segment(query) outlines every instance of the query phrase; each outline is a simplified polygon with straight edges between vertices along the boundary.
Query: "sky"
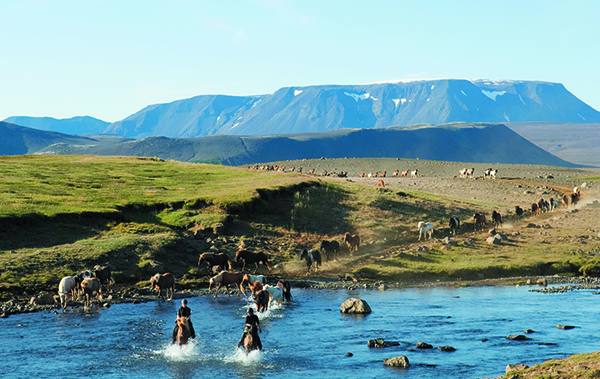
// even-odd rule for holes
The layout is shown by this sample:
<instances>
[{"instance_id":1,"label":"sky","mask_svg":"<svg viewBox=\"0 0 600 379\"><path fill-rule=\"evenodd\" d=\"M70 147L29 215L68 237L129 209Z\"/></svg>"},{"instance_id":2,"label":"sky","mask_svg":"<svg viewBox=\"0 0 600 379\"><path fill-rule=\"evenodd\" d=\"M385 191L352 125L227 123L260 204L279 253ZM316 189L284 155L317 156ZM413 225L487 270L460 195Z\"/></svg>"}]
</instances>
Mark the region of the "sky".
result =
<instances>
[{"instance_id":1,"label":"sky","mask_svg":"<svg viewBox=\"0 0 600 379\"><path fill-rule=\"evenodd\" d=\"M241 96L273 93L283 87L335 84L358 84L397 80L455 78L509 80L535 80L561 83L578 98L600 112L600 1L594 0L483 0L364 0L209 0L138 0L0 0L0 120L13 116L68 118L87 115L111 122L121 120L151 104L166 103L199 95L219 94Z\"/></svg>"}]
</instances>

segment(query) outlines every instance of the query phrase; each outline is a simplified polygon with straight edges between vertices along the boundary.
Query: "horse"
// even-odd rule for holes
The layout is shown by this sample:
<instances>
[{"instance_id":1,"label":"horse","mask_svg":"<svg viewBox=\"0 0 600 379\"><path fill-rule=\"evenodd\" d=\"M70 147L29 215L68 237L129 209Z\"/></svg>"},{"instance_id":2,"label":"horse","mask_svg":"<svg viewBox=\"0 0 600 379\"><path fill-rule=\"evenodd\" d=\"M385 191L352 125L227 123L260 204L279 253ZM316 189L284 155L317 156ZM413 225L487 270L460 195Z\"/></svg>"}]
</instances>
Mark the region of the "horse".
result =
<instances>
[{"instance_id":1,"label":"horse","mask_svg":"<svg viewBox=\"0 0 600 379\"><path fill-rule=\"evenodd\" d=\"M264 290L268 292L270 296L270 300L275 302L279 305L281 306L283 302L284 294L284 293L282 288L277 286L265 285Z\"/></svg>"},{"instance_id":2,"label":"horse","mask_svg":"<svg viewBox=\"0 0 600 379\"><path fill-rule=\"evenodd\" d=\"M553 212L556 207L557 203L556 199L550 198L549 203L549 207L551 212Z\"/></svg>"},{"instance_id":3,"label":"horse","mask_svg":"<svg viewBox=\"0 0 600 379\"><path fill-rule=\"evenodd\" d=\"M224 270L231 269L231 263L227 254L223 253L217 253L219 254L211 253L204 253L199 256L198 264L199 268L205 261L209 268L209 269L214 266L218 266L220 269Z\"/></svg>"},{"instance_id":4,"label":"horse","mask_svg":"<svg viewBox=\"0 0 600 379\"><path fill-rule=\"evenodd\" d=\"M350 233L346 232L344 236L344 241L347 245L351 255L353 251L358 251L358 249L360 245L360 239L359 235L350 235Z\"/></svg>"},{"instance_id":5,"label":"horse","mask_svg":"<svg viewBox=\"0 0 600 379\"><path fill-rule=\"evenodd\" d=\"M536 203L532 203L531 207L531 211L532 215L536 215L538 213L539 207L538 209L538 204Z\"/></svg>"},{"instance_id":6,"label":"horse","mask_svg":"<svg viewBox=\"0 0 600 379\"><path fill-rule=\"evenodd\" d=\"M399 170L395 170L392 174L392 177L398 177L399 173Z\"/></svg>"},{"instance_id":7,"label":"horse","mask_svg":"<svg viewBox=\"0 0 600 379\"><path fill-rule=\"evenodd\" d=\"M224 271L219 274L213 277L209 281L209 292L213 286L216 282L218 285L215 292L214 297L217 297L218 291L222 286L225 286L228 296L230 296L229 287L230 284L234 284L238 290L238 294L241 293L245 296L245 293L241 284L245 275L239 272L231 273Z\"/></svg>"},{"instance_id":8,"label":"horse","mask_svg":"<svg viewBox=\"0 0 600 379\"><path fill-rule=\"evenodd\" d=\"M96 293L97 295L97 300L102 300L102 292L101 288L102 286L100 280L96 278L87 278L82 281L80 285L85 301L85 306L89 305L90 301L89 300L90 296Z\"/></svg>"},{"instance_id":9,"label":"horse","mask_svg":"<svg viewBox=\"0 0 600 379\"><path fill-rule=\"evenodd\" d=\"M252 289L256 286L256 282L257 282L261 285L260 287L262 288L262 284L266 284L268 282L267 281L266 277L262 275L258 275L244 274L243 279L241 285L242 285L242 287L244 282L248 282L249 287L252 293L256 292Z\"/></svg>"},{"instance_id":10,"label":"horse","mask_svg":"<svg viewBox=\"0 0 600 379\"><path fill-rule=\"evenodd\" d=\"M259 252L253 253L245 249L241 249L236 252L236 262L243 261L242 273L245 269L247 264L256 264L255 274L259 267L259 263L263 263L267 268L270 272L271 267L268 261L267 255L263 252Z\"/></svg>"},{"instance_id":11,"label":"horse","mask_svg":"<svg viewBox=\"0 0 600 379\"><path fill-rule=\"evenodd\" d=\"M517 205L516 207L515 205L515 214L517 219L521 219L522 216L524 212L522 208L521 207Z\"/></svg>"},{"instance_id":12,"label":"horse","mask_svg":"<svg viewBox=\"0 0 600 379\"><path fill-rule=\"evenodd\" d=\"M377 186L385 188L385 184L383 180L379 179L381 180L378 180Z\"/></svg>"},{"instance_id":13,"label":"horse","mask_svg":"<svg viewBox=\"0 0 600 379\"><path fill-rule=\"evenodd\" d=\"M81 282L85 279L88 278L92 278L94 277L94 273L90 270L86 270L78 273L76 276L78 278L79 282Z\"/></svg>"},{"instance_id":14,"label":"horse","mask_svg":"<svg viewBox=\"0 0 600 379\"><path fill-rule=\"evenodd\" d=\"M179 318L178 318L176 322L178 327L177 336L178 345L180 346L185 345L187 344L190 336L189 326L188 325L187 318L183 317Z\"/></svg>"},{"instance_id":15,"label":"horse","mask_svg":"<svg viewBox=\"0 0 600 379\"><path fill-rule=\"evenodd\" d=\"M311 250L310 252L305 249L303 249L300 256L300 259L306 261L307 269L307 273L310 273L312 264L315 263L315 272L319 271L318 270L319 265L321 265L321 256L319 252L319 250L315 249Z\"/></svg>"},{"instance_id":16,"label":"horse","mask_svg":"<svg viewBox=\"0 0 600 379\"><path fill-rule=\"evenodd\" d=\"M244 338L243 345L244 349L247 354L254 350L258 350L258 345L256 341L258 341L257 328L254 324L248 333L247 332Z\"/></svg>"},{"instance_id":17,"label":"horse","mask_svg":"<svg viewBox=\"0 0 600 379\"><path fill-rule=\"evenodd\" d=\"M501 214L497 212L494 210L491 217L492 219L492 224L494 227L498 227L502 225L502 219Z\"/></svg>"},{"instance_id":18,"label":"horse","mask_svg":"<svg viewBox=\"0 0 600 379\"><path fill-rule=\"evenodd\" d=\"M61 306L66 307L68 303L68 297L69 291L73 297L75 297L79 286L81 282L77 276L68 276L62 278L59 284L58 294L60 298Z\"/></svg>"},{"instance_id":19,"label":"horse","mask_svg":"<svg viewBox=\"0 0 600 379\"><path fill-rule=\"evenodd\" d=\"M484 228L486 223L486 218L484 214L475 213L473 216L474 224L474 230L477 230L477 225L481 224Z\"/></svg>"},{"instance_id":20,"label":"horse","mask_svg":"<svg viewBox=\"0 0 600 379\"><path fill-rule=\"evenodd\" d=\"M251 292L252 295L256 295L255 294L263 289L263 285L262 283L258 281L253 281L255 282L248 282L249 288ZM243 284L243 281L242 282Z\"/></svg>"},{"instance_id":21,"label":"horse","mask_svg":"<svg viewBox=\"0 0 600 379\"><path fill-rule=\"evenodd\" d=\"M421 221L418 223L419 237L419 242L423 236L425 236L425 240L427 240L427 237L432 238L433 230L433 225L430 223L428 223Z\"/></svg>"},{"instance_id":22,"label":"horse","mask_svg":"<svg viewBox=\"0 0 600 379\"><path fill-rule=\"evenodd\" d=\"M283 295L286 301L291 301L291 286L289 282L283 279L280 279L277 284L276 286L282 288L283 292Z\"/></svg>"},{"instance_id":23,"label":"horse","mask_svg":"<svg viewBox=\"0 0 600 379\"><path fill-rule=\"evenodd\" d=\"M94 277L100 280L101 283L107 282L107 284L109 288L111 284L114 284L114 281L111 275L111 269L107 266L102 266L96 265L94 268Z\"/></svg>"},{"instance_id":24,"label":"horse","mask_svg":"<svg viewBox=\"0 0 600 379\"><path fill-rule=\"evenodd\" d=\"M411 172L411 176L412 178L417 177L418 173L418 170L416 169L412 171Z\"/></svg>"},{"instance_id":25,"label":"horse","mask_svg":"<svg viewBox=\"0 0 600 379\"><path fill-rule=\"evenodd\" d=\"M162 291L166 289L166 294L169 300L172 300L175 284L175 280L174 276L170 273L160 274L156 273L151 279L151 289L157 288L158 292L157 297L163 300ZM169 294L169 289L170 291L170 297Z\"/></svg>"},{"instance_id":26,"label":"horse","mask_svg":"<svg viewBox=\"0 0 600 379\"><path fill-rule=\"evenodd\" d=\"M323 250L327 259L330 260L333 255L333 259L335 259L340 247L339 243L337 241L333 240L332 241L322 240L320 245L319 250Z\"/></svg>"},{"instance_id":27,"label":"horse","mask_svg":"<svg viewBox=\"0 0 600 379\"><path fill-rule=\"evenodd\" d=\"M409 172L410 171L406 170L401 172L401 177L407 177L407 176Z\"/></svg>"},{"instance_id":28,"label":"horse","mask_svg":"<svg viewBox=\"0 0 600 379\"><path fill-rule=\"evenodd\" d=\"M459 219L454 217L450 217L449 222L449 226L450 232L454 235L456 235L457 229L458 231L460 225L460 221Z\"/></svg>"},{"instance_id":29,"label":"horse","mask_svg":"<svg viewBox=\"0 0 600 379\"><path fill-rule=\"evenodd\" d=\"M263 289L262 289L253 295L257 311L260 312L267 311L269 306L270 298L269 292Z\"/></svg>"}]
</instances>

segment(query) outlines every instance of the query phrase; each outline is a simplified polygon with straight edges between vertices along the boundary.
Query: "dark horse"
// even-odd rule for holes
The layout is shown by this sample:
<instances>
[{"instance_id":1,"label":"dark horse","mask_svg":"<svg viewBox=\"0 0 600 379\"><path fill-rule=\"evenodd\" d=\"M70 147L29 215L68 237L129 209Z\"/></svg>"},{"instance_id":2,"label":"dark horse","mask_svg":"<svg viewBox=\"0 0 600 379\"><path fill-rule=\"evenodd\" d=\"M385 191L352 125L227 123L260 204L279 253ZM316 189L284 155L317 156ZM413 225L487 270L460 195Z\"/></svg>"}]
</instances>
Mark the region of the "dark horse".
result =
<instances>
[{"instance_id":1,"label":"dark horse","mask_svg":"<svg viewBox=\"0 0 600 379\"><path fill-rule=\"evenodd\" d=\"M360 245L360 239L359 235L351 235L350 233L346 232L344 236L344 241L347 245L351 256L353 251L358 251L358 249Z\"/></svg>"},{"instance_id":2,"label":"dark horse","mask_svg":"<svg viewBox=\"0 0 600 379\"><path fill-rule=\"evenodd\" d=\"M286 301L291 301L291 287L290 283L286 280L282 279L280 279L277 284L276 286L282 288L283 290L283 295Z\"/></svg>"},{"instance_id":3,"label":"dark horse","mask_svg":"<svg viewBox=\"0 0 600 379\"><path fill-rule=\"evenodd\" d=\"M244 338L243 344L244 348L244 349L247 354L254 350L258 350L258 343L257 345L258 338L257 331L257 327L253 325L251 328L250 332L248 332Z\"/></svg>"},{"instance_id":4,"label":"dark horse","mask_svg":"<svg viewBox=\"0 0 600 379\"><path fill-rule=\"evenodd\" d=\"M187 319L182 317L182 318L177 319L176 323L178 327L177 336L178 345L181 346L187 344L190 336L189 328L187 324Z\"/></svg>"},{"instance_id":5,"label":"dark horse","mask_svg":"<svg viewBox=\"0 0 600 379\"><path fill-rule=\"evenodd\" d=\"M213 266L217 266L223 270L231 269L231 263L227 254L223 253L217 253L219 254L211 253L204 253L199 256L198 266L201 266L205 261L208 265L210 270Z\"/></svg>"},{"instance_id":6,"label":"dark horse","mask_svg":"<svg viewBox=\"0 0 600 379\"><path fill-rule=\"evenodd\" d=\"M337 241L333 240L332 241L322 240L321 244L319 249L324 251L325 255L329 261L330 260L332 256L334 260L335 259L340 247L339 243Z\"/></svg>"},{"instance_id":7,"label":"dark horse","mask_svg":"<svg viewBox=\"0 0 600 379\"><path fill-rule=\"evenodd\" d=\"M458 218L454 217L450 217L449 221L449 225L450 231L453 235L456 235L456 233L458 230L460 226L460 221Z\"/></svg>"},{"instance_id":8,"label":"dark horse","mask_svg":"<svg viewBox=\"0 0 600 379\"><path fill-rule=\"evenodd\" d=\"M108 286L115 283L111 276L111 271L109 267L96 265L94 268L94 277L100 280L101 284L103 284L106 282Z\"/></svg>"},{"instance_id":9,"label":"dark horse","mask_svg":"<svg viewBox=\"0 0 600 379\"><path fill-rule=\"evenodd\" d=\"M82 281L80 285L84 298L85 304L87 307L90 303L90 296L96 293L98 301L102 299L102 294L101 283L99 279L95 278L87 278Z\"/></svg>"},{"instance_id":10,"label":"dark horse","mask_svg":"<svg viewBox=\"0 0 600 379\"><path fill-rule=\"evenodd\" d=\"M269 293L265 290L261 290L256 293L253 296L258 313L259 312L267 311L269 306L270 301L270 297Z\"/></svg>"},{"instance_id":11,"label":"dark horse","mask_svg":"<svg viewBox=\"0 0 600 379\"><path fill-rule=\"evenodd\" d=\"M262 252L253 253L245 249L241 249L236 252L236 262L243 261L242 273L245 269L247 264L256 264L255 274L258 269L259 263L263 263L271 271L271 267L269 264L268 259L266 254Z\"/></svg>"},{"instance_id":12,"label":"dark horse","mask_svg":"<svg viewBox=\"0 0 600 379\"><path fill-rule=\"evenodd\" d=\"M492 223L494 227L498 227L503 225L501 214L497 212L494 210L492 213Z\"/></svg>"},{"instance_id":13,"label":"dark horse","mask_svg":"<svg viewBox=\"0 0 600 379\"><path fill-rule=\"evenodd\" d=\"M474 229L476 232L478 224L479 225L482 225L484 228L486 224L486 218L484 214L475 213L473 216L474 224Z\"/></svg>"},{"instance_id":14,"label":"dark horse","mask_svg":"<svg viewBox=\"0 0 600 379\"><path fill-rule=\"evenodd\" d=\"M166 289L166 293L169 300L172 300L173 294L174 292L175 280L174 276L170 273L163 274L155 274L151 279L151 289L157 288L158 292L158 297L163 300L162 291ZM170 297L169 294L169 289L170 291Z\"/></svg>"},{"instance_id":15,"label":"dark horse","mask_svg":"<svg viewBox=\"0 0 600 379\"><path fill-rule=\"evenodd\" d=\"M318 270L319 265L321 265L321 256L318 250L316 249L311 250L310 252L305 249L303 249L301 255L300 254L300 259L306 261L307 269L307 273L310 273L312 264L315 263L315 272L319 271Z\"/></svg>"}]
</instances>

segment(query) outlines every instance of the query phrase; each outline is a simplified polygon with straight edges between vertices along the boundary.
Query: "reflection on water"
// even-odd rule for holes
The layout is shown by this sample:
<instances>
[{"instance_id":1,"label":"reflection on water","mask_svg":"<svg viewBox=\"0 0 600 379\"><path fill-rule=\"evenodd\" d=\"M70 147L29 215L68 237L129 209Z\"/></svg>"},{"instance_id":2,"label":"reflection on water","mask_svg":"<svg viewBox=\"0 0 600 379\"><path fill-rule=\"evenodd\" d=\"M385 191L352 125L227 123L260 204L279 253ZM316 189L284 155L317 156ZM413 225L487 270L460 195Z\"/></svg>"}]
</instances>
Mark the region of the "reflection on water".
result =
<instances>
[{"instance_id":1,"label":"reflection on water","mask_svg":"<svg viewBox=\"0 0 600 379\"><path fill-rule=\"evenodd\" d=\"M442 288L429 289L340 291L293 289L294 302L274 307L260 315L264 350L248 354L235 347L242 333L247 308L254 305L248 298L208 296L188 299L198 337L185 346L171 345L170 339L178 303L173 301L138 304L126 304L98 309L69 309L65 311L17 315L0 320L0 347L1 371L11 377L78 377L83 376L109 378L135 377L172 378L285 378L326 377L331 378L397 376L408 378L462 378L493 377L502 375L507 364L523 363L531 365L553 358L561 358L574 353L600 350L600 340L589 337L600 334L600 326L592 316L600 312L600 298L592 291L583 290L560 294L531 293L525 288L502 287L452 289ZM367 300L374 312L364 317L340 314L339 305L351 295ZM382 360L405 354L411 362L411 368L402 372L383 367ZM415 349L419 340L436 346L450 345L458 349L453 353ZM375 338L399 342L398 346L369 350L367 340ZM525 329L534 329L528 341L509 341L505 337L511 334L522 334ZM556 324L576 325L573 330L558 330Z\"/></svg>"}]
</instances>

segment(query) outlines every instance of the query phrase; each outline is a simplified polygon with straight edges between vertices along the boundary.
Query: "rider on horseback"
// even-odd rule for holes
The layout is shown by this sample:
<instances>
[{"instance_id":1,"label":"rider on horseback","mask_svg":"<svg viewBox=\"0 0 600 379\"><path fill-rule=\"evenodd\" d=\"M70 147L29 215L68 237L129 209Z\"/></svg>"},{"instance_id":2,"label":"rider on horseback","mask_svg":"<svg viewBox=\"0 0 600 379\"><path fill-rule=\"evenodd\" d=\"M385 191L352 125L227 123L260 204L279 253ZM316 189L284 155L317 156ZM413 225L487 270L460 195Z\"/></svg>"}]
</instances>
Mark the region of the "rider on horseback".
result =
<instances>
[{"instance_id":1,"label":"rider on horseback","mask_svg":"<svg viewBox=\"0 0 600 379\"><path fill-rule=\"evenodd\" d=\"M247 334L252 332L252 328L257 328L262 333L258 316L254 314L253 308L248 308L248 315L246 316L245 323L244 331L240 340L237 346L240 347L243 345L244 339ZM262 350L262 344L258 333L255 333L256 343L259 350Z\"/></svg>"},{"instance_id":2,"label":"rider on horseback","mask_svg":"<svg viewBox=\"0 0 600 379\"><path fill-rule=\"evenodd\" d=\"M187 319L187 324L189 329L188 331L190 334L190 338L195 338L195 331L191 319L190 320L191 314L191 309L187 305L187 301L185 298L177 312L177 319L178 319L183 318ZM176 325L173 331L172 339L172 343L176 343L177 339L178 326ZM176 324L178 323L176 319Z\"/></svg>"}]
</instances>

